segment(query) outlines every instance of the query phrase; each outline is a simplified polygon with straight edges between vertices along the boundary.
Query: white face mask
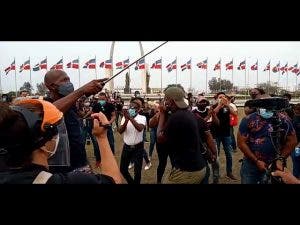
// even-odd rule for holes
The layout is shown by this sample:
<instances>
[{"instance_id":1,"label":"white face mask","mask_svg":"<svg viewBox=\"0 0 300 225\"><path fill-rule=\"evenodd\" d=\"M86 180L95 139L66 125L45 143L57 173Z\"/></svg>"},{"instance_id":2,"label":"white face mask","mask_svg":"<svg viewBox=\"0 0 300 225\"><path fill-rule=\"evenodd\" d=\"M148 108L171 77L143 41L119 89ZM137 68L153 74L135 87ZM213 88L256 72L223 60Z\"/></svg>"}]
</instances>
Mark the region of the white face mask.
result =
<instances>
[{"instance_id":1,"label":"white face mask","mask_svg":"<svg viewBox=\"0 0 300 225\"><path fill-rule=\"evenodd\" d=\"M58 147L60 136L59 138L59 134L58 133L57 137L52 139L53 141L54 139L56 143L55 146L54 150L52 151L47 150L47 147L46 149L44 145L41 149L46 152L49 153L50 153L50 154L49 158L53 156L56 152Z\"/></svg>"}]
</instances>

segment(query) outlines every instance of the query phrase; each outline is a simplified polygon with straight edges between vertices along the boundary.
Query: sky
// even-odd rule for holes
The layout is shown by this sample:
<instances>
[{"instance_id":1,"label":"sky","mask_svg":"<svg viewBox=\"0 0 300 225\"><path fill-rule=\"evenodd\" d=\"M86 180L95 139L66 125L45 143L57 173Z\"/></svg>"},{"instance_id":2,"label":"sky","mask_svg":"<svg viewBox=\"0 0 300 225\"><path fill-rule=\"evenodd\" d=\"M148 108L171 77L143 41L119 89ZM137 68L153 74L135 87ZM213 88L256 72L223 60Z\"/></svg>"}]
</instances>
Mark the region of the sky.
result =
<instances>
[{"instance_id":1,"label":"sky","mask_svg":"<svg viewBox=\"0 0 300 225\"><path fill-rule=\"evenodd\" d=\"M300 42L281 42L267 41L261 42L255 41L251 42L241 41L226 42L216 41L211 42L201 41L202 42L189 41L175 42L173 41L166 44L145 58L146 63L151 67L151 64L162 57L162 86L165 87L176 82L176 71L168 72L165 66L177 58L177 81L187 90L190 85L190 70L181 71L180 66L192 58L192 88L199 92L206 91L206 70L200 69L195 65L208 57L208 81L213 77L220 77L220 72L213 70L215 64L221 59L222 65L221 70L221 78L232 81L232 70L225 70L225 64L229 62L233 59L234 70L233 71L233 82L235 86L244 87L254 87L257 82L257 72L250 70L250 66L254 64L258 59L258 82L260 83L268 81L269 72L262 72L266 65L271 59L271 69L280 61L282 67L286 62L290 66L296 64L300 59ZM81 86L86 83L96 78L95 69L82 69L84 63L96 56L97 64L97 78L104 78L104 69L99 67L100 62L109 59L110 49L112 42L108 41L90 42L74 42L70 41L58 42L14 42L0 42L0 71L1 83L0 88L5 93L11 91L15 91L15 71L11 71L6 75L4 71L12 62L15 57L16 61L17 72L16 77L18 90L23 83L30 80L30 72L26 70L19 74L19 69L20 65L30 58L32 67L46 57L48 60L48 69L63 57L64 69L77 89L79 86L79 75L78 70L66 68L67 63L79 57L80 59L80 72ZM120 70L115 69L115 63L129 58L131 62L140 57L140 51L138 41L116 41L115 45L113 61L114 65L114 74ZM290 72L288 76L270 72L270 80L274 82L279 82L279 86L286 87L287 81L289 90L294 90L298 82L296 75ZM141 71L135 71L133 65L130 70L131 88L142 88L142 82ZM161 84L161 70L157 69L150 69L150 88L160 88ZM31 71L32 81L33 86L36 91L36 83L43 82L44 75L46 70L39 71ZM142 41L145 54L163 42L162 41ZM125 71L114 79L115 88L121 88L125 86ZM246 72L237 70L239 63L245 59L248 69Z\"/></svg>"}]
</instances>

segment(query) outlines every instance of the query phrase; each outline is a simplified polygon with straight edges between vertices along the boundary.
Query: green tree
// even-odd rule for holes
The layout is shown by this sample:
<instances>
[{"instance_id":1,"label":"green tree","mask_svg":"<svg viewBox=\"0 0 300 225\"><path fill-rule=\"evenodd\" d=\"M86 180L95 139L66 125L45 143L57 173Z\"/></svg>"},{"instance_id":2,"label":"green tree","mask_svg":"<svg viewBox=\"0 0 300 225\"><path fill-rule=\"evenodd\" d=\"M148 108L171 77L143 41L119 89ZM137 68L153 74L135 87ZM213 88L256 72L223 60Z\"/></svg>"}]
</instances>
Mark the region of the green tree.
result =
<instances>
[{"instance_id":1,"label":"green tree","mask_svg":"<svg viewBox=\"0 0 300 225\"><path fill-rule=\"evenodd\" d=\"M230 80L221 79L221 81L220 83L220 79L217 79L214 77L208 82L209 88L213 93L219 92L217 91L222 91L227 92L232 91L233 87L233 85Z\"/></svg>"},{"instance_id":2,"label":"green tree","mask_svg":"<svg viewBox=\"0 0 300 225\"><path fill-rule=\"evenodd\" d=\"M19 91L21 91L25 90L29 92L31 95L32 93L33 88L30 83L31 82L24 82L23 86L20 87Z\"/></svg>"},{"instance_id":3,"label":"green tree","mask_svg":"<svg viewBox=\"0 0 300 225\"><path fill-rule=\"evenodd\" d=\"M38 83L36 84L37 90L37 94L40 95L44 96L46 93L48 89L47 88L44 83L45 82L40 82L42 83Z\"/></svg>"},{"instance_id":4,"label":"green tree","mask_svg":"<svg viewBox=\"0 0 300 225\"><path fill-rule=\"evenodd\" d=\"M263 89L266 93L271 94L279 95L285 92L286 91L279 89L281 88L278 88L276 84L274 85L273 85L268 82L266 83L260 83L258 84L258 88L259 88Z\"/></svg>"}]
</instances>

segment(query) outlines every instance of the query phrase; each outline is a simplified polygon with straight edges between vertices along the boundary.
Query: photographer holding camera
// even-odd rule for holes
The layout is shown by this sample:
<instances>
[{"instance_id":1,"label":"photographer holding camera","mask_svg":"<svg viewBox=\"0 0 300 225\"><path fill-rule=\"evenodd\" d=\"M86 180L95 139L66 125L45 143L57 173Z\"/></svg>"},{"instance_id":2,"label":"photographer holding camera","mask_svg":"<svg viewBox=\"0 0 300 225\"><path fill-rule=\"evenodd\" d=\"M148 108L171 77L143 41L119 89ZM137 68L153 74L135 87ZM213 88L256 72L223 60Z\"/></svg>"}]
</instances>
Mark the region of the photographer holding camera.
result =
<instances>
[{"instance_id":1,"label":"photographer holding camera","mask_svg":"<svg viewBox=\"0 0 300 225\"><path fill-rule=\"evenodd\" d=\"M285 114L281 112L283 108L280 109L280 98L273 99L268 95L262 95L259 102L256 100L252 100L252 106L258 108L257 112L251 114L242 119L237 136L238 146L244 154L244 157L241 168L241 184L251 184L264 183L266 175L270 168L274 170L277 169L283 171L285 160L295 148L297 141L295 131L291 122ZM272 104L271 106L267 104Z\"/></svg>"}]
</instances>

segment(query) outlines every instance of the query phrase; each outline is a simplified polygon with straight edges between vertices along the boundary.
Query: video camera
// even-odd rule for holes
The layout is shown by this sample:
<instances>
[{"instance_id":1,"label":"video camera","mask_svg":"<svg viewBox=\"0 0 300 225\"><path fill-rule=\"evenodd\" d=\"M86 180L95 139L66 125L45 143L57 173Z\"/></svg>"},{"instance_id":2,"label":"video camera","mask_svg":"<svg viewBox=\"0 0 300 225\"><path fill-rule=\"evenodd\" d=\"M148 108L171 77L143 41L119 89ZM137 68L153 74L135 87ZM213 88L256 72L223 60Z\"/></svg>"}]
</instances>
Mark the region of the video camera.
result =
<instances>
[{"instance_id":1,"label":"video camera","mask_svg":"<svg viewBox=\"0 0 300 225\"><path fill-rule=\"evenodd\" d=\"M251 108L263 108L267 110L276 111L281 111L286 109L290 107L288 99L280 97L272 97L268 98L260 99L249 100L247 101L247 105Z\"/></svg>"}]
</instances>

